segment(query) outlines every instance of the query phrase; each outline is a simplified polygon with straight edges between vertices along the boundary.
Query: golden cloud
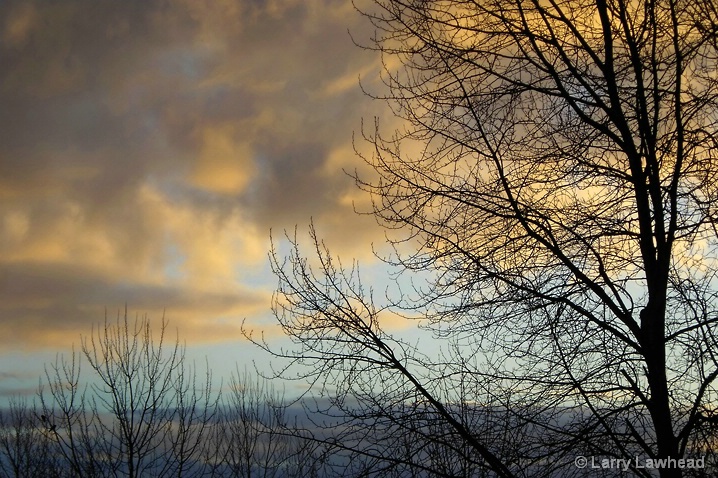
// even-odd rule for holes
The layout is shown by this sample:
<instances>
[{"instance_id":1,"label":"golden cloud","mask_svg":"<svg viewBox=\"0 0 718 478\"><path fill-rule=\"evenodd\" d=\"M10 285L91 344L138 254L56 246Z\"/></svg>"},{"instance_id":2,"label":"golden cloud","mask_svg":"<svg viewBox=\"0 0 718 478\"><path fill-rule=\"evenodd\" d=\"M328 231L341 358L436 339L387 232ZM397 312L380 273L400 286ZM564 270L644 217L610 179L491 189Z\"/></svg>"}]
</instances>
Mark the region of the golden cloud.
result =
<instances>
[{"instance_id":1,"label":"golden cloud","mask_svg":"<svg viewBox=\"0 0 718 478\"><path fill-rule=\"evenodd\" d=\"M199 187L222 194L238 194L242 192L252 178L255 169L252 160L253 151L249 145L236 141L232 125L219 128L205 127L201 134L201 150L191 177L193 184Z\"/></svg>"}]
</instances>

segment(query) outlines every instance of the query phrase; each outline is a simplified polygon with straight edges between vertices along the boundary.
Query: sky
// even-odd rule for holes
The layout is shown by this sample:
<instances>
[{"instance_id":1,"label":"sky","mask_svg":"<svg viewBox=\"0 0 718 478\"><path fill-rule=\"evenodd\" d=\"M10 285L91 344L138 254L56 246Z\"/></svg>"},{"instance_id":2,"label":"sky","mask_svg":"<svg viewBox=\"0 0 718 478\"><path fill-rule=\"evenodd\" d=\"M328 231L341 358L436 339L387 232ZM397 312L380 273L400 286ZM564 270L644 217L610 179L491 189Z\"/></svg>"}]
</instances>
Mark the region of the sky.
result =
<instances>
[{"instance_id":1,"label":"sky","mask_svg":"<svg viewBox=\"0 0 718 478\"><path fill-rule=\"evenodd\" d=\"M352 136L360 137L362 118L373 124L374 115L391 121L387 106L363 95L358 80L368 89L379 88L380 58L352 42L368 43L371 27L347 0L107 1L0 1L0 280L0 396L33 392L45 363L75 345L108 315L112 320L126 305L130 315L139 314L158 322L164 314L192 353L209 355L209 361L241 362L257 357L258 351L241 338L240 328L244 319L251 328L276 333L269 308L276 281L269 269L270 229L275 238L297 227L302 235L312 220L334 254L360 260L363 266L380 268L372 250L385 236L372 217L355 215L354 208L368 211L370 202L343 170L369 173L354 151ZM359 140L354 144L362 151L369 147Z\"/></svg>"}]
</instances>

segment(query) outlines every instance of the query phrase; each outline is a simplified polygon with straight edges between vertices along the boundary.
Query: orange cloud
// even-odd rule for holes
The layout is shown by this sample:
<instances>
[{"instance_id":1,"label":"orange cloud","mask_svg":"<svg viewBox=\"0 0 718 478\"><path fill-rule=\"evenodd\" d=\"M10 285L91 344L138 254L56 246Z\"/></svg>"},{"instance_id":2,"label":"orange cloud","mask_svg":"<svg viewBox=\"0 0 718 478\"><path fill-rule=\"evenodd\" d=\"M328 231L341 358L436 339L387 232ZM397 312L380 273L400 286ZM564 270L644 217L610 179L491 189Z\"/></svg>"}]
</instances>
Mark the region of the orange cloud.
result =
<instances>
[{"instance_id":1,"label":"orange cloud","mask_svg":"<svg viewBox=\"0 0 718 478\"><path fill-rule=\"evenodd\" d=\"M251 180L254 173L254 167L252 159L253 152L250 146L245 143L239 143L234 139L235 135L231 126L227 126L219 128L205 127L201 134L201 150L194 167L191 177L193 184L199 187L222 194L238 194L242 192Z\"/></svg>"}]
</instances>

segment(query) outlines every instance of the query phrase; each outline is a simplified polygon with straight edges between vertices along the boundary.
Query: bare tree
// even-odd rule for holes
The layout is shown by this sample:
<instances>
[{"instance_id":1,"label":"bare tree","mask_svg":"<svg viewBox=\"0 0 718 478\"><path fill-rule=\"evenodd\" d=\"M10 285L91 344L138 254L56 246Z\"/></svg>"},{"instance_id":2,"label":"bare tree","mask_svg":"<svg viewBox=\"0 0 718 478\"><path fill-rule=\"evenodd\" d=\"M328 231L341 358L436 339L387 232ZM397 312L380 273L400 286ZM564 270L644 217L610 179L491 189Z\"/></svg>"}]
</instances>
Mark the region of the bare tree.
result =
<instances>
[{"instance_id":1,"label":"bare tree","mask_svg":"<svg viewBox=\"0 0 718 478\"><path fill-rule=\"evenodd\" d=\"M283 476L284 469L289 455L290 437L280 432L286 427L282 397L265 381L258 376L252 378L246 370L241 375L238 370L232 376L229 383L230 389L222 405L221 426L217 428L217 433L214 438L215 446L220 457L221 476L241 477L245 478L258 477L266 478Z\"/></svg>"},{"instance_id":2,"label":"bare tree","mask_svg":"<svg viewBox=\"0 0 718 478\"><path fill-rule=\"evenodd\" d=\"M477 382L461 368L452 375L447 362L435 362L415 346L391 336L380 326L380 316L388 307L377 308L371 300L372 292L363 288L356 265L348 271L335 263L311 229L318 264L316 273L296 244L289 258L280 264L277 254L272 255L275 273L280 277L280 287L275 297L274 311L283 329L299 348L279 351L262 341L254 342L278 356L291 359L294 363L284 370L284 377L311 381L313 390L318 391L323 399L303 399L312 426L296 430L305 438L326 446L327 459L340 476L481 476L486 470L497 468L511 477L507 464L520 458L512 444L518 445L524 431L516 427L516 420L507 419L508 407L497 402L497 380ZM480 457L488 455L493 462L487 465ZM472 402L490 403L492 407L476 406ZM309 368L304 374L296 365ZM535 476L535 471L527 470L527 476ZM467 389L469 381L474 388Z\"/></svg>"},{"instance_id":3,"label":"bare tree","mask_svg":"<svg viewBox=\"0 0 718 478\"><path fill-rule=\"evenodd\" d=\"M236 372L229 380L229 391L223 400L211 391L212 379L209 370L203 380L198 380L196 368L186 363L184 351L177 340L168 347L166 339L167 322L163 321L155 336L148 318L129 320L126 314L114 322L107 322L83 339L81 354L60 355L48 366L39 392L40 407L30 406L21 398L11 400L9 408L0 410L0 477L168 477L322 477L326 477L323 448L315 442L303 438L290 418L291 407L264 377Z\"/></svg>"},{"instance_id":4,"label":"bare tree","mask_svg":"<svg viewBox=\"0 0 718 478\"><path fill-rule=\"evenodd\" d=\"M285 400L284 395L273 388L272 383L259 374L253 375L246 370L240 374L238 369L230 378L228 392L224 394L216 426L213 430L211 441L214 454L207 461L215 464L213 473L221 477L261 478L326 477L323 447L302 435L302 428L298 425L296 412L292 407L297 403Z\"/></svg>"},{"instance_id":5,"label":"bare tree","mask_svg":"<svg viewBox=\"0 0 718 478\"><path fill-rule=\"evenodd\" d=\"M0 410L0 477L7 478L61 477L70 476L67 469L63 468L60 459L54 453L54 449L43 421L43 416L39 414L35 406L30 406L25 398L11 399L6 409Z\"/></svg>"},{"instance_id":6,"label":"bare tree","mask_svg":"<svg viewBox=\"0 0 718 478\"><path fill-rule=\"evenodd\" d=\"M104 458L101 454L105 451L100 447L98 424L99 416L88 406L87 387L80 384L80 358L73 349L69 359L58 355L54 363L46 367L45 374L46 382L41 384L39 389L40 407L40 425L53 442L53 452L60 456L63 467L77 477L92 477L110 476L110 471L103 471Z\"/></svg>"},{"instance_id":7,"label":"bare tree","mask_svg":"<svg viewBox=\"0 0 718 478\"><path fill-rule=\"evenodd\" d=\"M82 357L73 352L69 360L61 356L46 372L47 382L40 392L43 422L74 475L79 477L112 476L205 476L209 469L203 459L220 397L211 393L212 377L208 368L204 380L198 380L195 368L186 364L184 350L177 341L168 347L165 338L167 322L163 320L158 335L154 335L147 318L129 320L126 314L113 323L107 322L82 341ZM80 364L84 357L95 376L82 383Z\"/></svg>"},{"instance_id":8,"label":"bare tree","mask_svg":"<svg viewBox=\"0 0 718 478\"><path fill-rule=\"evenodd\" d=\"M389 101L407 128L386 138L378 125L364 136L374 145L374 155L365 158L379 179L355 178L374 200L373 214L388 230L396 252L386 260L404 272L434 273L428 284L392 301L391 309L417 314L445 345L441 358L431 358L384 333L370 291L363 290L354 269L335 265L315 237L319 262L316 274L296 247L286 262L273 255L280 282L275 308L283 329L297 344L296 350L277 353L313 367L306 373L334 393L339 407L351 396L359 402L352 424L374 417L409 425L400 412L411 401L426 402L432 420L468 446L475 464L497 476L582 475L573 462L577 455L626 460L635 476L653 476L654 471L640 466L646 460L711 459L716 443L718 355L717 328L718 165L716 161L718 106L718 8L713 0L570 0L444 0L376 0L363 13L377 29L369 47L384 55L386 92L372 95ZM703 469L682 469L675 465L658 469L661 478L712 473ZM473 422L469 417L489 411L497 417L508 415L503 428L486 428L492 417ZM513 431L521 445L511 451L499 435ZM377 450L358 440L353 448L369 456Z\"/></svg>"}]
</instances>

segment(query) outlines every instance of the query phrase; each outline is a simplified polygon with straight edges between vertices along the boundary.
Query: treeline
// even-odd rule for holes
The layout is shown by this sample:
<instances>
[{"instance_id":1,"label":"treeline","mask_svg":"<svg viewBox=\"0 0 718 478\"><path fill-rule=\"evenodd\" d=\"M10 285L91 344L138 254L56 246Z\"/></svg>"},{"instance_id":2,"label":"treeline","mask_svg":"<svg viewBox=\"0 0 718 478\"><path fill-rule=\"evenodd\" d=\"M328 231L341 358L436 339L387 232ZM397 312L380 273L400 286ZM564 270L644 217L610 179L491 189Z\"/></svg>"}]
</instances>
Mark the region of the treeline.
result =
<instances>
[{"instance_id":1,"label":"treeline","mask_svg":"<svg viewBox=\"0 0 718 478\"><path fill-rule=\"evenodd\" d=\"M177 340L170 344L166 339L167 324L164 320L154 336L148 319L129 320L126 315L113 323L107 323L82 340L81 353L72 352L47 365L36 399L16 398L0 411L0 477L213 477L299 477L326 476L324 453L320 444L300 437L296 420L290 425L289 410L281 396L267 382L246 372L233 374L221 391L216 389L209 366L203 373L186 360L184 347Z\"/></svg>"},{"instance_id":2,"label":"treeline","mask_svg":"<svg viewBox=\"0 0 718 478\"><path fill-rule=\"evenodd\" d=\"M106 322L81 340L81 347L47 365L35 398L17 397L0 409L0 478L195 477L259 477L266 478L371 476L392 477L453 476L478 477L489 476L464 444L440 420L432 419L432 410L420 401L408 400L404 403L385 403L401 420L388 420L359 396L351 403L340 397L310 397L288 400L267 380L240 368L225 381L213 376L209 364L200 368L188 361L179 340L168 341L166 320L155 331L147 318L129 320L126 313L113 322ZM516 456L518 442L510 443L506 410L489 414L487 409L467 408L458 415L473 413L476 432L491 433L506 442L506 454Z\"/></svg>"}]
</instances>

